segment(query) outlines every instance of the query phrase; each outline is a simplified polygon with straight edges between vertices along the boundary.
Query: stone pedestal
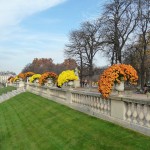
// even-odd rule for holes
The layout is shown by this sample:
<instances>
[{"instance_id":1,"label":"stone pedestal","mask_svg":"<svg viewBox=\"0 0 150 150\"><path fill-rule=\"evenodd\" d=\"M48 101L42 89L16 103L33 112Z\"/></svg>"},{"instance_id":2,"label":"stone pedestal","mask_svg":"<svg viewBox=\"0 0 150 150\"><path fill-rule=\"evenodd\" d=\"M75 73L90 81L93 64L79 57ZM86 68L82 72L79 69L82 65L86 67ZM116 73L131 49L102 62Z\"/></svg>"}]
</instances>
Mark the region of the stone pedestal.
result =
<instances>
[{"instance_id":1,"label":"stone pedestal","mask_svg":"<svg viewBox=\"0 0 150 150\"><path fill-rule=\"evenodd\" d=\"M20 88L25 86L24 82L23 81L19 81L17 85L19 85L16 87Z\"/></svg>"},{"instance_id":2,"label":"stone pedestal","mask_svg":"<svg viewBox=\"0 0 150 150\"><path fill-rule=\"evenodd\" d=\"M124 81L121 81L120 84L118 83L115 84L115 88L117 92L118 90L118 95L119 97L123 97L124 85Z\"/></svg>"},{"instance_id":3,"label":"stone pedestal","mask_svg":"<svg viewBox=\"0 0 150 150\"><path fill-rule=\"evenodd\" d=\"M74 80L74 86L75 88L80 87L80 80Z\"/></svg>"},{"instance_id":4,"label":"stone pedestal","mask_svg":"<svg viewBox=\"0 0 150 150\"><path fill-rule=\"evenodd\" d=\"M112 98L111 103L111 115L112 117L117 118L123 120L125 119L125 107L124 103L121 98L117 97L113 97L115 98Z\"/></svg>"}]
</instances>

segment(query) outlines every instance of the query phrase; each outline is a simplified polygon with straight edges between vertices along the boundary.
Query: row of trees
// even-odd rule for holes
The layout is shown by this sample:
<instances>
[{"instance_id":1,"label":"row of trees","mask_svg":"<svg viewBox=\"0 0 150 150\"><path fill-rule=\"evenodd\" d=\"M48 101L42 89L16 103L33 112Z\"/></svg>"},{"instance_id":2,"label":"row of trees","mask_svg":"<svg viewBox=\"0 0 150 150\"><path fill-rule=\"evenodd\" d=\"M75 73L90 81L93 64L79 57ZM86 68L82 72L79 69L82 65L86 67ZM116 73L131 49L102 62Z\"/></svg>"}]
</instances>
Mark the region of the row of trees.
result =
<instances>
[{"instance_id":1,"label":"row of trees","mask_svg":"<svg viewBox=\"0 0 150 150\"><path fill-rule=\"evenodd\" d=\"M51 58L35 58L32 62L28 64L23 68L22 73L31 72L33 72L37 74L42 74L46 72L56 72L54 73L59 74L63 71L68 70L73 70L77 67L79 67L74 59L68 58L70 59L65 59L64 62L63 62L59 64L55 64ZM93 71L94 69L94 73L92 79L95 82L97 82L98 76L103 72L104 68L95 67L94 65ZM83 68L82 72L84 72L84 79L88 76L88 72L86 68Z\"/></svg>"},{"instance_id":2,"label":"row of trees","mask_svg":"<svg viewBox=\"0 0 150 150\"><path fill-rule=\"evenodd\" d=\"M150 44L150 9L149 11L150 4L150 0L112 0L104 6L104 11L102 15L96 20L88 21L82 23L80 29L75 30L71 32L69 38L69 42L66 46L64 52L67 58L74 58L77 62L81 70L80 75L81 81L84 76L86 70L88 71L88 75L91 80L94 73L94 60L95 56L99 51L103 52L110 62L111 66L115 63L129 63L134 66L138 71L142 88L145 81L145 76L146 68L150 66L147 66L147 56L148 44Z\"/></svg>"},{"instance_id":3,"label":"row of trees","mask_svg":"<svg viewBox=\"0 0 150 150\"><path fill-rule=\"evenodd\" d=\"M38 74L42 74L46 72L55 72L56 74L60 74L62 71L70 69L68 70L72 70L76 68L77 66L77 64L75 60L73 59L65 59L63 63L57 64L55 64L51 58L35 58L32 62L32 63L27 64L22 71L22 73L29 72L33 72Z\"/></svg>"}]
</instances>

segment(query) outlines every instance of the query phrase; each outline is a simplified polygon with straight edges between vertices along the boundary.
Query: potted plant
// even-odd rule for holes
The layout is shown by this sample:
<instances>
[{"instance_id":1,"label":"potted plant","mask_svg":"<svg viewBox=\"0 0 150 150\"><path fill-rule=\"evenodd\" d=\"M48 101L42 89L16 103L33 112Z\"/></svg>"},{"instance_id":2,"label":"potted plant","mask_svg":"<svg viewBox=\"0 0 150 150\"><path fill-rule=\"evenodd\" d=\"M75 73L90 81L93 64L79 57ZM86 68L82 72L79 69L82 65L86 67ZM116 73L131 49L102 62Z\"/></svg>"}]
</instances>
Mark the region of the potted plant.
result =
<instances>
[{"instance_id":1,"label":"potted plant","mask_svg":"<svg viewBox=\"0 0 150 150\"><path fill-rule=\"evenodd\" d=\"M63 71L58 77L57 83L58 87L63 87L61 86L65 83L67 83L67 85L72 86L72 83L71 82L75 80L78 80L78 76L76 76L74 70L65 70L67 71Z\"/></svg>"},{"instance_id":2,"label":"potted plant","mask_svg":"<svg viewBox=\"0 0 150 150\"><path fill-rule=\"evenodd\" d=\"M41 74L34 74L29 80L30 83L34 83L34 81L36 85L39 81L38 81L41 76Z\"/></svg>"},{"instance_id":3,"label":"potted plant","mask_svg":"<svg viewBox=\"0 0 150 150\"><path fill-rule=\"evenodd\" d=\"M19 73L18 76L19 80L22 81L25 79L25 74L23 73Z\"/></svg>"},{"instance_id":4,"label":"potted plant","mask_svg":"<svg viewBox=\"0 0 150 150\"><path fill-rule=\"evenodd\" d=\"M135 69L130 65L122 64L115 64L111 66L105 70L104 71L100 77L99 81L98 82L98 87L99 91L103 96L104 98L108 98L108 97L110 94L114 85L116 86L118 84L124 86L123 82L126 81L127 81L131 84L136 84L138 79L137 73ZM117 87L118 89L119 91L119 87Z\"/></svg>"},{"instance_id":5,"label":"potted plant","mask_svg":"<svg viewBox=\"0 0 150 150\"><path fill-rule=\"evenodd\" d=\"M35 74L36 73L32 72L28 72L24 73L24 80L26 80L27 82L31 79L29 78Z\"/></svg>"},{"instance_id":6,"label":"potted plant","mask_svg":"<svg viewBox=\"0 0 150 150\"><path fill-rule=\"evenodd\" d=\"M47 73L43 73L39 79L39 84L42 85L47 84L49 86L53 86L56 82L58 77L56 73L52 72L45 72Z\"/></svg>"}]
</instances>

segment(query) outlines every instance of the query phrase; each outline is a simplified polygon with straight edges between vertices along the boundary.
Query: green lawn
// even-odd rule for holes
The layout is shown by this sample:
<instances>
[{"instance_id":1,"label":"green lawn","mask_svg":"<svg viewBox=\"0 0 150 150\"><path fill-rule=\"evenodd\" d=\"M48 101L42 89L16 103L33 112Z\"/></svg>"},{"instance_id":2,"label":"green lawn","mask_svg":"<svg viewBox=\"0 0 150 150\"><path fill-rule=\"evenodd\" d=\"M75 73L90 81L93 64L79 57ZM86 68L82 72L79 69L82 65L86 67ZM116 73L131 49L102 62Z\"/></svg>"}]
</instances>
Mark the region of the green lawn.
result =
<instances>
[{"instance_id":1,"label":"green lawn","mask_svg":"<svg viewBox=\"0 0 150 150\"><path fill-rule=\"evenodd\" d=\"M150 137L145 136L123 128L119 126L101 120L84 114L77 111L71 109L67 107L56 103L30 93L26 92L14 97L9 100L5 102L0 104L0 150L39 150L37 149L46 150L108 150L146 150L150 149Z\"/></svg>"},{"instance_id":2,"label":"green lawn","mask_svg":"<svg viewBox=\"0 0 150 150\"><path fill-rule=\"evenodd\" d=\"M16 90L16 87L9 86L7 87L0 88L0 95L1 95L5 93L9 92L13 90Z\"/></svg>"}]
</instances>

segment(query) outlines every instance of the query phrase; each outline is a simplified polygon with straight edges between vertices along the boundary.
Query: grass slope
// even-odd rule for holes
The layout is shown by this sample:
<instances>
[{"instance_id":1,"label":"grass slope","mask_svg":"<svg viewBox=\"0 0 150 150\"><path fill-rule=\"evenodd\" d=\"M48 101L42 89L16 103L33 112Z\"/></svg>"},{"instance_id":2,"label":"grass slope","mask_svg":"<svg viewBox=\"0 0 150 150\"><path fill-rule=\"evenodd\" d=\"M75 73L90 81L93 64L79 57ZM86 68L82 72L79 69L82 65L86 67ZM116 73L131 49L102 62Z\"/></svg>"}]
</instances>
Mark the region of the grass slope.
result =
<instances>
[{"instance_id":1,"label":"grass slope","mask_svg":"<svg viewBox=\"0 0 150 150\"><path fill-rule=\"evenodd\" d=\"M0 88L0 95L1 95L5 93L9 92L13 90L16 90L16 87L9 86L7 87Z\"/></svg>"},{"instance_id":2,"label":"grass slope","mask_svg":"<svg viewBox=\"0 0 150 150\"><path fill-rule=\"evenodd\" d=\"M148 150L150 147L150 138L134 132L115 125L90 116L84 114L71 109L64 106L48 100L39 96L26 92L12 98L10 100L0 104L0 150L40 150L79 150L105 150L109 149L113 150Z\"/></svg>"}]
</instances>

